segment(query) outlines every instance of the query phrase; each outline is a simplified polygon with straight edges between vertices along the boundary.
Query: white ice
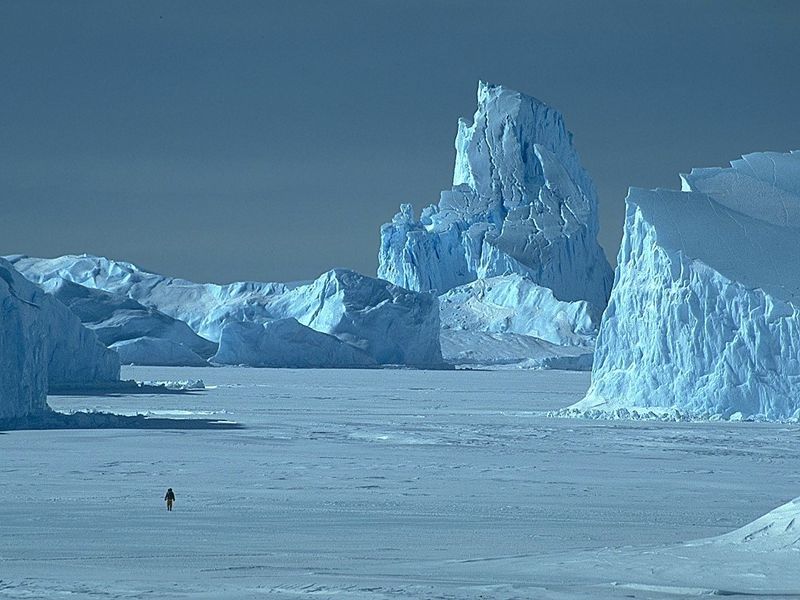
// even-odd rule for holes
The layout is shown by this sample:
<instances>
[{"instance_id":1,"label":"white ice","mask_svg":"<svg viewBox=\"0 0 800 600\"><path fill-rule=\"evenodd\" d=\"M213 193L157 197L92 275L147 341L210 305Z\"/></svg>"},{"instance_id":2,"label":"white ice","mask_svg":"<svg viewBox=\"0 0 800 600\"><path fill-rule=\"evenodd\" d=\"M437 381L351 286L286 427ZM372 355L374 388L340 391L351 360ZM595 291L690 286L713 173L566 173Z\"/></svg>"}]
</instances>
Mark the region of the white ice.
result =
<instances>
[{"instance_id":1,"label":"white ice","mask_svg":"<svg viewBox=\"0 0 800 600\"><path fill-rule=\"evenodd\" d=\"M3 534L0 538L0 598L213 598L480 599L533 598L544 600L645 598L662 599L704 594L782 598L800 595L797 549L785 544L792 506L728 538L706 539L728 534L797 496L800 483L797 427L770 423L603 422L546 418L543 413L567 406L586 393L588 375L555 371L459 372L436 371L192 369L124 367L123 378L142 380L205 379L208 389L185 395L51 397L50 402L61 410L85 409L238 422L244 429L5 431L0 437L0 500ZM161 500L168 486L177 492L176 510L168 515ZM756 540L777 540L767 548ZM767 534L744 539L766 527Z\"/></svg>"}]
</instances>

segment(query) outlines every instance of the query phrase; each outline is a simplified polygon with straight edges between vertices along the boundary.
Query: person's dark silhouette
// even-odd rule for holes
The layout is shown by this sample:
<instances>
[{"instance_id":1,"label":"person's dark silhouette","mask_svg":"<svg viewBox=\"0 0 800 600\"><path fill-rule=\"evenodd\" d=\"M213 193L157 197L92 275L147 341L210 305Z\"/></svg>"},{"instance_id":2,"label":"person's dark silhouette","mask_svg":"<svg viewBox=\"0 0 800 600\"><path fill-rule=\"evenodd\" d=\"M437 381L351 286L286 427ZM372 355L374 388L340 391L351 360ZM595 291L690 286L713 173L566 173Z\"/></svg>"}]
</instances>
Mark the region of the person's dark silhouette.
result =
<instances>
[{"instance_id":1,"label":"person's dark silhouette","mask_svg":"<svg viewBox=\"0 0 800 600\"><path fill-rule=\"evenodd\" d=\"M173 502L175 501L175 495L172 488L168 488L165 497L166 505L168 511L172 511Z\"/></svg>"}]
</instances>

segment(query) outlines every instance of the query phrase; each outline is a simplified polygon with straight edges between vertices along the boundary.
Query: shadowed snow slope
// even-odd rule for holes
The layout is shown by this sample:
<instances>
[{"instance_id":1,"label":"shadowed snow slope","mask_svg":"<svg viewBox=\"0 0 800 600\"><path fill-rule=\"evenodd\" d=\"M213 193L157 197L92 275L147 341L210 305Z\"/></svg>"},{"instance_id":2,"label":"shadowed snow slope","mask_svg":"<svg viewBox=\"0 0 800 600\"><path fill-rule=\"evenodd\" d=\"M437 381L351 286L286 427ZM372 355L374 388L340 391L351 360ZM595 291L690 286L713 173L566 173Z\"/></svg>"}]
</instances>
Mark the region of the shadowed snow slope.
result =
<instances>
[{"instance_id":1,"label":"shadowed snow slope","mask_svg":"<svg viewBox=\"0 0 800 600\"><path fill-rule=\"evenodd\" d=\"M41 285L44 290L58 299L77 315L83 324L94 331L102 343L118 352L122 363L169 366L201 366L216 350L216 344L197 335L184 323L166 315L153 308L149 308L126 296L89 288L61 279L51 279Z\"/></svg>"},{"instance_id":2,"label":"shadowed snow slope","mask_svg":"<svg viewBox=\"0 0 800 600\"><path fill-rule=\"evenodd\" d=\"M318 368L365 366L375 366L375 361L365 353L331 335L321 333L301 324L296 319L288 318L262 324L254 323L229 323L223 327L218 352L212 359L213 363L237 365L242 364L255 367Z\"/></svg>"},{"instance_id":3,"label":"shadowed snow slope","mask_svg":"<svg viewBox=\"0 0 800 600\"><path fill-rule=\"evenodd\" d=\"M701 169L684 176L683 192L631 189L627 201L625 228L614 286L598 339L591 387L586 398L575 406L578 410L642 407L675 408L697 416L797 418L800 413L800 242L800 153L748 155L728 169Z\"/></svg>"},{"instance_id":4,"label":"shadowed snow slope","mask_svg":"<svg viewBox=\"0 0 800 600\"><path fill-rule=\"evenodd\" d=\"M417 221L410 205L403 205L391 223L382 226L378 276L410 289L443 292L475 280L511 273L523 274L537 284L551 289L557 299L565 301L586 300L601 309L605 306L611 286L612 271L596 239L598 228L596 191L580 162L560 113L538 100L506 88L481 82L478 87L478 107L471 126L461 119L456 140L456 158L452 190L442 192L439 204L426 207Z\"/></svg>"},{"instance_id":5,"label":"shadowed snow slope","mask_svg":"<svg viewBox=\"0 0 800 600\"><path fill-rule=\"evenodd\" d=\"M134 265L93 256L85 255L43 259L16 256L10 258L16 267L32 281L42 284L53 279L64 279L84 286L126 296L187 324L199 335L210 340L219 340L222 329L227 323L243 322L262 323L292 317L313 330L332 335L362 351L379 364L402 364L420 366L440 365L442 361L439 343L439 321L437 300L432 294L415 292L347 270L331 270L308 284L240 282L224 285L200 284L143 271Z\"/></svg>"},{"instance_id":6,"label":"shadowed snow slope","mask_svg":"<svg viewBox=\"0 0 800 600\"><path fill-rule=\"evenodd\" d=\"M717 544L723 544L738 545L750 550L765 552L787 549L800 549L800 498L796 498L773 510L756 520L741 528L710 540Z\"/></svg>"},{"instance_id":7,"label":"shadowed snow slope","mask_svg":"<svg viewBox=\"0 0 800 600\"><path fill-rule=\"evenodd\" d=\"M48 388L89 385L119 380L119 361L116 355L104 347L97 339L94 333L82 326L79 320L68 308L21 276L7 261L0 259L0 418L15 418L47 411L46 396Z\"/></svg>"}]
</instances>

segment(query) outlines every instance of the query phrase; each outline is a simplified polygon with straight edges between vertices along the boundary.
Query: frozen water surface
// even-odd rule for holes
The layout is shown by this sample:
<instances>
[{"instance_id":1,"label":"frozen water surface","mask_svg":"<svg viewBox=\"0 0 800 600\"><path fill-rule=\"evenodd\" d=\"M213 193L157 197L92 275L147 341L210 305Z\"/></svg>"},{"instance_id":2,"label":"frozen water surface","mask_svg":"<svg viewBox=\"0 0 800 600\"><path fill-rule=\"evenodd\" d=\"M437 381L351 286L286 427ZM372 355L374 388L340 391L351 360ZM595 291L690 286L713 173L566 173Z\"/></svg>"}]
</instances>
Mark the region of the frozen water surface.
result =
<instances>
[{"instance_id":1,"label":"frozen water surface","mask_svg":"<svg viewBox=\"0 0 800 600\"><path fill-rule=\"evenodd\" d=\"M761 423L602 422L544 417L584 396L589 374L557 371L479 371L214 369L124 367L122 377L143 380L203 379L208 389L185 395L50 397L50 403L59 410L92 409L180 418L221 418L242 423L240 430L98 430L8 431L0 434L0 598L182 598L576 598L660 598L711 593L771 593L773 598L798 593L797 558L796 548L769 553L722 541L701 545L682 542L729 533L798 495L800 484L797 426ZM174 513L166 513L162 501L167 486L178 495Z\"/></svg>"}]
</instances>

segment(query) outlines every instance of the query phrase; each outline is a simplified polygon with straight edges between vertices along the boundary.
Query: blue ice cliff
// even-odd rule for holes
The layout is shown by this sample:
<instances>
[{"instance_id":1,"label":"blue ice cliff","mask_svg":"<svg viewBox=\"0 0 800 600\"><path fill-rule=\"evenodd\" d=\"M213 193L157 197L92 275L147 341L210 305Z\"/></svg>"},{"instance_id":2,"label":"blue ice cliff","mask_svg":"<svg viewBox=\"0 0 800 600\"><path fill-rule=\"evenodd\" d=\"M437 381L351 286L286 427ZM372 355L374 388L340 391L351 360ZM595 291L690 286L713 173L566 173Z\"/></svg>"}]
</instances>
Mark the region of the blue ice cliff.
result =
<instances>
[{"instance_id":1,"label":"blue ice cliff","mask_svg":"<svg viewBox=\"0 0 800 600\"><path fill-rule=\"evenodd\" d=\"M576 412L596 415L646 413L646 409L670 409L697 417L793 419L800 417L800 152L748 154L725 168L700 169L683 176L682 191L631 189L628 196L624 233L614 285L598 336L591 386L585 399L574 407Z\"/></svg>"},{"instance_id":2,"label":"blue ice cliff","mask_svg":"<svg viewBox=\"0 0 800 600\"><path fill-rule=\"evenodd\" d=\"M117 355L100 343L94 333L82 326L78 318L64 305L21 276L8 262L0 258L0 420L30 416L48 411L46 396L49 389L90 387L118 381L120 368Z\"/></svg>"}]
</instances>

